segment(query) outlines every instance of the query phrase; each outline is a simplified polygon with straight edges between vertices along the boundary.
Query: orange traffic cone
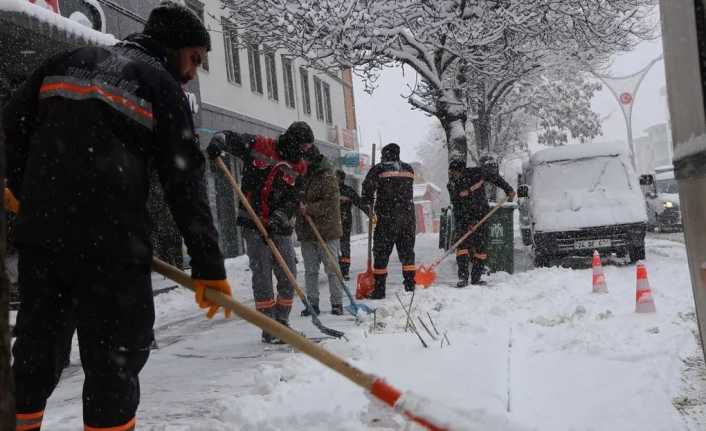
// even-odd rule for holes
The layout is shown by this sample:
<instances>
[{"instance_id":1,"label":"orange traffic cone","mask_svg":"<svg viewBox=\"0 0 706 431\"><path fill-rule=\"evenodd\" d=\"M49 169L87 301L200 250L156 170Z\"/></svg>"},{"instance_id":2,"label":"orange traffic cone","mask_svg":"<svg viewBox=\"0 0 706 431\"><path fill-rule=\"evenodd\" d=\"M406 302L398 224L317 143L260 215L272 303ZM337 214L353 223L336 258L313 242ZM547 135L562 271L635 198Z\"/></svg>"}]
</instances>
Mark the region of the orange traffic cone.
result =
<instances>
[{"instance_id":1,"label":"orange traffic cone","mask_svg":"<svg viewBox=\"0 0 706 431\"><path fill-rule=\"evenodd\" d=\"M644 264L638 262L637 269L636 303L636 307L635 311L638 313L652 313L656 312L656 308L649 283L647 277L647 272Z\"/></svg>"},{"instance_id":2,"label":"orange traffic cone","mask_svg":"<svg viewBox=\"0 0 706 431\"><path fill-rule=\"evenodd\" d=\"M606 283L604 271L601 263L601 259L599 254L597 250L594 250L592 262L593 272L592 282L593 288L593 293L607 293L608 291Z\"/></svg>"}]
</instances>

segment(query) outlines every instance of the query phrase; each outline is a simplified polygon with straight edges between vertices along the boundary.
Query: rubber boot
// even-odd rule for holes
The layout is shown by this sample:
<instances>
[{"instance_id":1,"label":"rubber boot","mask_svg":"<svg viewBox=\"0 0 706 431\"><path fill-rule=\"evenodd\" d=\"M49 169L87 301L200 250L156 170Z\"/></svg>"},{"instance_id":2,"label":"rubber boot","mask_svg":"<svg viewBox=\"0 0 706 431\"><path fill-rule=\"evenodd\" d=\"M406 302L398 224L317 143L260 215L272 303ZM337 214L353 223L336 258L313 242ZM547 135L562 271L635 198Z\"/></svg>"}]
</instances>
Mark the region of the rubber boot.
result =
<instances>
[{"instance_id":1,"label":"rubber boot","mask_svg":"<svg viewBox=\"0 0 706 431\"><path fill-rule=\"evenodd\" d=\"M311 307L316 315L320 315L320 309L318 304L315 304L310 302ZM306 308L301 312L301 316L306 317L311 316L311 314L308 308Z\"/></svg>"},{"instance_id":2,"label":"rubber boot","mask_svg":"<svg viewBox=\"0 0 706 431\"><path fill-rule=\"evenodd\" d=\"M271 344L285 344L277 336L272 335L265 331L263 331L261 337L262 343ZM268 317L274 320L274 308L269 308L265 309L259 310Z\"/></svg>"},{"instance_id":3,"label":"rubber boot","mask_svg":"<svg viewBox=\"0 0 706 431\"><path fill-rule=\"evenodd\" d=\"M482 263L478 262L474 262L473 266L471 270L471 284L474 285L481 285L486 283L482 281L481 282L481 277L484 271L484 268Z\"/></svg>"},{"instance_id":4,"label":"rubber boot","mask_svg":"<svg viewBox=\"0 0 706 431\"><path fill-rule=\"evenodd\" d=\"M386 279L382 277L375 277L375 288L371 294L369 298L374 300L385 299L385 289L386 291L385 283Z\"/></svg>"}]
</instances>

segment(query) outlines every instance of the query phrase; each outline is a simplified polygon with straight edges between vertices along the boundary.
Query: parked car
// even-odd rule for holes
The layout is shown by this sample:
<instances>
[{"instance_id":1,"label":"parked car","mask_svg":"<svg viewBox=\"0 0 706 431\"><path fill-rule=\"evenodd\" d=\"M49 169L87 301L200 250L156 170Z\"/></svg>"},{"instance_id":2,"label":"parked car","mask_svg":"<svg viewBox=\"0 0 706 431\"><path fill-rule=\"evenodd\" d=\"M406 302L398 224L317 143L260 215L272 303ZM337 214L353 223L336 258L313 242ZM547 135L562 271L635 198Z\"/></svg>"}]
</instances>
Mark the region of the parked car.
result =
<instances>
[{"instance_id":1,"label":"parked car","mask_svg":"<svg viewBox=\"0 0 706 431\"><path fill-rule=\"evenodd\" d=\"M517 189L519 197L526 200L525 215L530 233L530 241L533 247L536 266L548 266L559 259L571 256L590 256L595 249L603 254L615 253L620 257L629 256L630 262L645 258L644 240L647 226L645 203L638 179L626 154L614 145L594 144L580 144L547 149L534 153L523 166L523 176L525 183Z\"/></svg>"},{"instance_id":2,"label":"parked car","mask_svg":"<svg viewBox=\"0 0 706 431\"><path fill-rule=\"evenodd\" d=\"M677 182L674 176L674 170L672 165L657 167L654 174L641 175L640 182L645 197L648 223L648 227L662 231L678 231L682 230L682 220L681 216Z\"/></svg>"}]
</instances>

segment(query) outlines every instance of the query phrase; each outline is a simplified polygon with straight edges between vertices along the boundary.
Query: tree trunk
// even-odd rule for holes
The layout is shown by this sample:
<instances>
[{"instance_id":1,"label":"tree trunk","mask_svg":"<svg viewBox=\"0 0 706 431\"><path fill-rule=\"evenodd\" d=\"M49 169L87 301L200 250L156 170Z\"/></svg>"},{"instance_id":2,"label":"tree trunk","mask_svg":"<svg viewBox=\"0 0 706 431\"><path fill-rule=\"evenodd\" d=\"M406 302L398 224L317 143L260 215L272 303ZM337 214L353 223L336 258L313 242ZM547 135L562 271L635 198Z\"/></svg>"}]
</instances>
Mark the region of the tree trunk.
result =
<instances>
[{"instance_id":1,"label":"tree trunk","mask_svg":"<svg viewBox=\"0 0 706 431\"><path fill-rule=\"evenodd\" d=\"M444 130L446 136L448 148L448 159L449 163L453 160L462 160L465 162L467 159L468 148L465 128L466 118L462 115L453 115L449 113L445 113L437 116Z\"/></svg>"},{"instance_id":2,"label":"tree trunk","mask_svg":"<svg viewBox=\"0 0 706 431\"><path fill-rule=\"evenodd\" d=\"M474 131L477 149L479 155L490 153L491 146L492 128L490 115L480 115L479 117L473 120Z\"/></svg>"},{"instance_id":3,"label":"tree trunk","mask_svg":"<svg viewBox=\"0 0 706 431\"><path fill-rule=\"evenodd\" d=\"M14 388L10 364L10 344L9 321L9 284L5 266L6 240L4 200L0 207L0 430L11 430L15 428ZM2 129L2 125L0 122L0 178L5 179L5 144ZM0 88L0 107L4 102L3 95L8 94ZM2 74L0 70L0 86L2 86Z\"/></svg>"}]
</instances>

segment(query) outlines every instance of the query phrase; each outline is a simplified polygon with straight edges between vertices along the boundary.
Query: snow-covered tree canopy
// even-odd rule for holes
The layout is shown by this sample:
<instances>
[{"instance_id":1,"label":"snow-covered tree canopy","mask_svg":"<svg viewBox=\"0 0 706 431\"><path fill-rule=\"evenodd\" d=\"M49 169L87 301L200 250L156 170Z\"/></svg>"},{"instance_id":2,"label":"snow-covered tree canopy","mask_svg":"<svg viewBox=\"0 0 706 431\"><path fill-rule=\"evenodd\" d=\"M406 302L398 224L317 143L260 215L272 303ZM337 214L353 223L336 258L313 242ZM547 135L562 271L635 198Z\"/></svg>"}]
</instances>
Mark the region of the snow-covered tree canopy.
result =
<instances>
[{"instance_id":1,"label":"snow-covered tree canopy","mask_svg":"<svg viewBox=\"0 0 706 431\"><path fill-rule=\"evenodd\" d=\"M221 0L236 30L271 49L281 49L309 61L312 66L322 69L344 66L353 67L370 85L381 67L397 62L410 67L420 75L420 84L409 97L410 103L441 120L449 142L449 158L466 158L465 123L474 103L498 100L525 75L538 72L567 61L595 66L603 64L612 53L632 49L639 41L652 36L654 20L650 19L656 0L244 0ZM481 91L477 91L477 83L492 83Z\"/></svg>"}]
</instances>

